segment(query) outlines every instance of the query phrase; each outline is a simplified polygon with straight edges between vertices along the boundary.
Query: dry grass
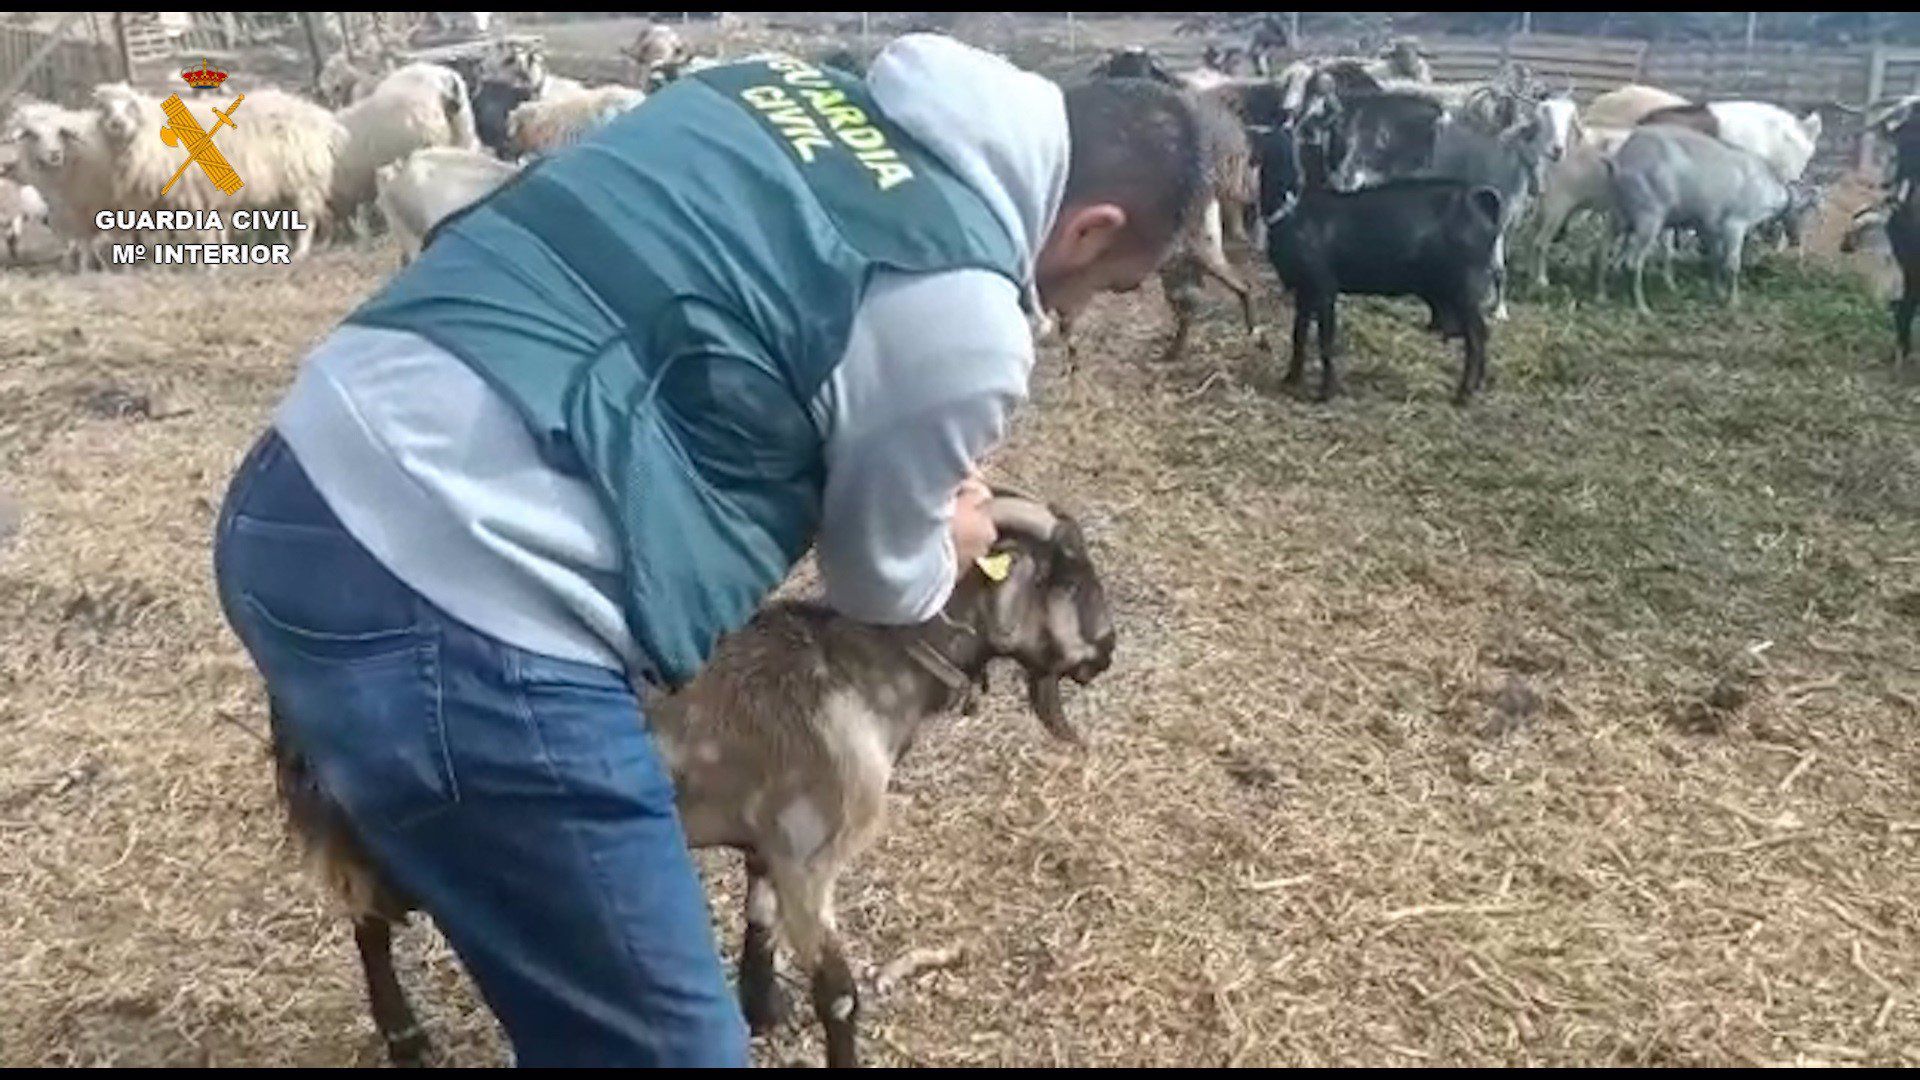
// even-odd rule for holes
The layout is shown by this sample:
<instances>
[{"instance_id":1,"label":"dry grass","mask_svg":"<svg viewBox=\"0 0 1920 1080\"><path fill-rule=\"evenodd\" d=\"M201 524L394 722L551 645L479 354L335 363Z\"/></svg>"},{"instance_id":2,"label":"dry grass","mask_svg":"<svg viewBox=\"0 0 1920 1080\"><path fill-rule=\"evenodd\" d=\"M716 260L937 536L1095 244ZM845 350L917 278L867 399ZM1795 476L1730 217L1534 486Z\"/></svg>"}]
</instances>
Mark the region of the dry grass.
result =
<instances>
[{"instance_id":1,"label":"dry grass","mask_svg":"<svg viewBox=\"0 0 1920 1080\"><path fill-rule=\"evenodd\" d=\"M1861 285L1781 259L1757 267L1737 318L1703 305L1697 281L1644 322L1564 288L1531 300L1494 337L1492 393L1466 412L1445 404L1457 360L1397 304L1348 305L1350 396L1324 407L1278 394L1271 364L1218 309L1182 366L1153 365L1168 321L1157 295L1115 298L1084 322L1081 369L1043 358L1031 408L994 470L1081 513L1119 610L1119 664L1069 706L1094 743L1084 754L1052 745L1004 685L981 714L934 730L905 765L887 838L844 884L841 916L856 955L876 966L917 949L960 947L961 961L867 1000L866 1049L881 1064L1920 1064L1920 757L1910 733L1919 712L1920 392L1888 374L1885 319ZM0 271L0 899L0 1064L378 1064L350 940L283 842L262 745L257 682L212 600L208 539L225 480L290 378L298 355L395 263L387 249L329 251L301 267L57 277ZM503 1044L438 937L423 924L401 937L404 975L447 1061L498 1063ZM961 35L1082 65L992 17L966 16ZM758 1049L765 1063L819 1061L811 1024L798 1023ZM738 873L710 857L717 922L737 940ZM626 38L587 23L549 36L605 52ZM1086 23L1085 50L1133 25ZM1279 340L1283 308L1268 292L1264 315Z\"/></svg>"},{"instance_id":2,"label":"dry grass","mask_svg":"<svg viewBox=\"0 0 1920 1080\"><path fill-rule=\"evenodd\" d=\"M1782 260L1760 266L1740 317L1670 298L1649 322L1552 293L1496 334L1493 393L1467 412L1445 404L1455 360L1396 305L1353 304L1350 396L1324 408L1275 393L1269 365L1218 311L1186 365L1153 366L1167 317L1157 296L1117 298L1088 319L1081 370L1044 358L1032 408L995 470L1082 512L1120 613L1119 666L1070 705L1095 742L1084 755L1057 749L1002 687L984 714L937 730L906 764L888 837L846 882L843 918L857 954L877 965L921 946L961 946L963 961L869 1000L870 1057L895 1064L1731 1064L1808 1061L1914 1064L1920 1055L1916 753L1920 393L1889 377L1879 311L1845 280ZM0 1056L5 1065L377 1063L349 940L282 842L261 745L259 691L211 598L207 539L223 484L309 343L393 263L385 249L328 252L290 276L270 270L10 277L0 300L0 487L23 519L0 548ZM435 934L421 926L402 940L429 1025L452 1062L497 1062L502 1045ZM761 1048L767 1062L817 1061L809 1024ZM715 859L716 912L735 930L737 879ZM178 333L174 315L205 309L205 324Z\"/></svg>"}]
</instances>

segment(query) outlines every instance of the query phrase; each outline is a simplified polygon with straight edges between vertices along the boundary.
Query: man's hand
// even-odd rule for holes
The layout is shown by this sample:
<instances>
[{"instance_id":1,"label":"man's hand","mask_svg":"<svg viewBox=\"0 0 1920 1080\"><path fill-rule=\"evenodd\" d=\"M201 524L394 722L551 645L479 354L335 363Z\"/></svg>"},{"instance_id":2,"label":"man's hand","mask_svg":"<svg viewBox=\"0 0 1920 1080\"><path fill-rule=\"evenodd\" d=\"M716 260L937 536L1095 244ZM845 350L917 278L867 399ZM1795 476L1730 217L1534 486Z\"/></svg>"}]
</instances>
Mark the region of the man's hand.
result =
<instances>
[{"instance_id":1,"label":"man's hand","mask_svg":"<svg viewBox=\"0 0 1920 1080\"><path fill-rule=\"evenodd\" d=\"M993 493L976 469L956 490L950 527L956 558L956 577L963 576L974 561L988 554L997 537L997 530L987 512L987 505Z\"/></svg>"}]
</instances>

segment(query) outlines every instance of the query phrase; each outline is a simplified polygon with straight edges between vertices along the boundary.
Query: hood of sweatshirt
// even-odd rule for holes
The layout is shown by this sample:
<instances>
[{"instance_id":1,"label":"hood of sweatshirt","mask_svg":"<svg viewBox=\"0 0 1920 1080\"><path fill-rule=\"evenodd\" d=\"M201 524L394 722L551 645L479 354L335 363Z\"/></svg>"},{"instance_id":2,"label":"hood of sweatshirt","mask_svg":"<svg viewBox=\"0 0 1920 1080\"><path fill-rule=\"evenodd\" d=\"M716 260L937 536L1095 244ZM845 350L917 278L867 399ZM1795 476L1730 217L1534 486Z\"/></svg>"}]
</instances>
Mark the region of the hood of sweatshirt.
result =
<instances>
[{"instance_id":1,"label":"hood of sweatshirt","mask_svg":"<svg viewBox=\"0 0 1920 1080\"><path fill-rule=\"evenodd\" d=\"M942 35L922 33L903 36L889 44L869 67L868 86L879 108L982 195L1022 250L1025 271L1023 289L1030 310L1038 310L1033 281L1035 261L1060 209L1070 162L1070 139L1062 92L1052 81L1023 70L1004 59Z\"/></svg>"}]
</instances>

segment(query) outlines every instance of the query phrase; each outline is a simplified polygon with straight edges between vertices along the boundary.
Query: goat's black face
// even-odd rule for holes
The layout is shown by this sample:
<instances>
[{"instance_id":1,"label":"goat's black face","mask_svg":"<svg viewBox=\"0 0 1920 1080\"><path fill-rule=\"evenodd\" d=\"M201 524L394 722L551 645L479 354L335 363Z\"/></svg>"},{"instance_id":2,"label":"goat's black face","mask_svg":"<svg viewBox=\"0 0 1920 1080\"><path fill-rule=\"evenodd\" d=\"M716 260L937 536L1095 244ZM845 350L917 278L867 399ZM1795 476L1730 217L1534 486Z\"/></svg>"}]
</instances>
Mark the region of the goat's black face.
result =
<instances>
[{"instance_id":1,"label":"goat's black face","mask_svg":"<svg viewBox=\"0 0 1920 1080\"><path fill-rule=\"evenodd\" d=\"M1070 517L1025 497L997 497L994 515L1001 531L992 556L1008 558L1005 578L993 582L977 569L970 578L980 598L978 626L994 654L1017 660L1027 672L1030 705L1049 732L1062 739L1079 742L1079 735L1066 719L1060 695L1060 679L1071 678L1084 686L1111 666L1116 637L1110 609L1078 524ZM1004 513L1015 502L1020 513Z\"/></svg>"},{"instance_id":2,"label":"goat's black face","mask_svg":"<svg viewBox=\"0 0 1920 1080\"><path fill-rule=\"evenodd\" d=\"M1112 78L1143 78L1161 82L1168 85L1179 85L1177 81L1151 53L1139 46L1116 51L1094 69L1092 73L1095 77Z\"/></svg>"}]
</instances>

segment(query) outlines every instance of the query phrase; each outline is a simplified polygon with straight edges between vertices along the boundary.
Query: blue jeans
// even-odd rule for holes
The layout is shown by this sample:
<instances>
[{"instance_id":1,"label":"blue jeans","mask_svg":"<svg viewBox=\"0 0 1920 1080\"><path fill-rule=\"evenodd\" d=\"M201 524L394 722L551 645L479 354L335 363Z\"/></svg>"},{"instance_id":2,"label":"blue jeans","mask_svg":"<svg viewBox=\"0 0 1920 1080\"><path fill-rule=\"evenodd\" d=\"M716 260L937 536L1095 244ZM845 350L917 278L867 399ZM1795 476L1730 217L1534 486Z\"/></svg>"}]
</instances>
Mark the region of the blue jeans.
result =
<instances>
[{"instance_id":1,"label":"blue jeans","mask_svg":"<svg viewBox=\"0 0 1920 1080\"><path fill-rule=\"evenodd\" d=\"M704 895L677 819L672 783L655 754L636 695L617 671L538 655L501 643L453 620L393 576L339 524L283 442L270 432L252 451L230 488L216 535L216 576L225 613L263 675L280 724L393 885L433 916L504 1026L521 1065L745 1066L745 1024L720 968Z\"/></svg>"}]
</instances>

